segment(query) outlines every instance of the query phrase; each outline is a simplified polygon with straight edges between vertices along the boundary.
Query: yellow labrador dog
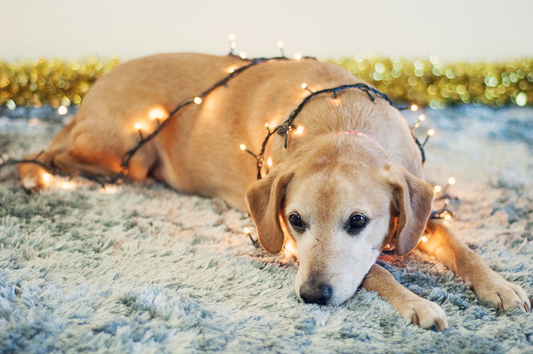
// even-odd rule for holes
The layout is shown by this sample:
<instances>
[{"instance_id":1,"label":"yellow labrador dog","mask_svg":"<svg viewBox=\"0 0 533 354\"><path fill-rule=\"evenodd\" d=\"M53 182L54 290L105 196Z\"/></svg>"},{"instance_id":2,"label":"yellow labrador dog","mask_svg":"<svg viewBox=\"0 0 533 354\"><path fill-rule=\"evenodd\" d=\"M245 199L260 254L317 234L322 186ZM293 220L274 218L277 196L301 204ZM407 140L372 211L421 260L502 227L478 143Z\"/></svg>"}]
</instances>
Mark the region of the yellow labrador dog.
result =
<instances>
[{"instance_id":1,"label":"yellow labrador dog","mask_svg":"<svg viewBox=\"0 0 533 354\"><path fill-rule=\"evenodd\" d=\"M477 295L504 310L515 308L530 312L531 303L524 289L508 282L488 267L481 258L454 235L446 221L429 219L434 193L432 188L425 180L420 152L402 115L384 99L376 98L373 103L366 93L355 89L345 90L336 95L317 95L305 105L294 123L299 128L289 132L287 137L276 135L267 143L265 156L273 163L266 175L267 163L262 170L263 179L257 180L256 159L238 149L242 143L251 151L259 152L266 134L265 123L272 127L280 125L310 92L302 89L303 82L313 91L361 82L348 72L333 64L304 59L297 61L271 61L252 67L206 96L200 104L193 104L182 109L156 137L138 151L130 161L129 177L140 182L152 175L180 191L222 198L238 210L249 210L256 225L260 243L270 253L277 254L288 241L295 244L300 265L295 282L295 290L304 302L337 306L353 296L359 285L384 297L402 316L425 328L436 326L443 331L448 325L444 311L437 305L414 294L401 286L389 272L374 263L384 245L395 243L397 254L404 255L415 248L432 255L462 277ZM88 93L73 121L62 130L47 151L27 157L74 175L113 176L121 171L121 157L139 142L139 132L148 134L158 127L158 120L149 120L157 113L161 119L184 99L196 96L235 70L250 63L233 56L215 56L195 54L163 54L134 60L118 67L100 79ZM46 187L43 168L34 164L20 164L19 169L23 185L30 190ZM429 233L427 242L418 243L425 229Z\"/></svg>"}]
</instances>

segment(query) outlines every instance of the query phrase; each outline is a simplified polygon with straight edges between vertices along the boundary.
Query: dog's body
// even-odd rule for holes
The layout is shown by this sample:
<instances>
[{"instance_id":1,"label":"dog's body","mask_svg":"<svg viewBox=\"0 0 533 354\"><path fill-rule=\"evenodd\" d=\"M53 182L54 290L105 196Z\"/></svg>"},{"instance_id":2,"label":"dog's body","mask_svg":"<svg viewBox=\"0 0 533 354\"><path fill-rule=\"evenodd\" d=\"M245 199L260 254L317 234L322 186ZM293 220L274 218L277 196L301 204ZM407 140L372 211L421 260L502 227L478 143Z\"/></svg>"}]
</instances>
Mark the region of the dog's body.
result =
<instances>
[{"instance_id":1,"label":"dog's body","mask_svg":"<svg viewBox=\"0 0 533 354\"><path fill-rule=\"evenodd\" d=\"M295 125L303 127L303 132L293 130L289 135L287 149L283 147L286 138L277 135L268 143L265 156L272 158L273 166L267 176L267 165L261 173L266 177L256 182L257 171L254 158L238 149L243 143L252 151L259 152L266 134L265 123L272 127L282 123L309 93L300 87L303 82L313 91L360 82L345 70L332 64L309 60L267 62L251 68L205 97L201 104L186 107L149 143L133 156L128 176L141 182L150 174L181 191L225 199L232 206L241 210L249 209L257 227L260 242L267 251L277 254L287 241L297 244L300 267L295 283L296 291L307 303L338 304L351 297L367 273L363 286L381 294L404 316L427 328L436 323L441 329L447 327L445 313L437 306L403 289L388 272L374 263L382 247L396 235L396 249L401 256L414 248L425 228L430 232L429 241L419 246L421 250L432 254L459 274L481 296L506 309L517 307L529 311L531 305L523 289L505 281L485 265L480 257L453 236L445 222L432 220L427 223L433 196L433 189L425 181L420 153L401 114L386 101L378 98L374 104L363 91L346 89L336 99L327 95L314 97L298 115ZM229 71L249 63L233 56L221 57L193 54L166 54L139 59L120 66L100 79L86 96L75 118L55 139L50 149L39 156L38 160L73 174L112 176L119 172L122 156L138 142L139 138L135 123L139 123L145 135L157 128L157 122L148 118L155 108L169 113L179 101L199 94L227 75ZM44 187L42 167L26 164L19 167L23 183L28 189Z\"/></svg>"}]
</instances>

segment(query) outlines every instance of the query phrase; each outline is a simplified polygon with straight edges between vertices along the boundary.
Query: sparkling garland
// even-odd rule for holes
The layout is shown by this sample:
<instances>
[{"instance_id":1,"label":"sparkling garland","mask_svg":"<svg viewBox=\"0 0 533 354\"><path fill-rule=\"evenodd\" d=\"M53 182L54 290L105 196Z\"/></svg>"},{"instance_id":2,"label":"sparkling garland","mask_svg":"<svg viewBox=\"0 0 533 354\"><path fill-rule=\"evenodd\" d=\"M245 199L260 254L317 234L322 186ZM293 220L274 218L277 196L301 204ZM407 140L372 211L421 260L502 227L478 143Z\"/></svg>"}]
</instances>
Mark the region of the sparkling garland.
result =
<instances>
[{"instance_id":1,"label":"sparkling garland","mask_svg":"<svg viewBox=\"0 0 533 354\"><path fill-rule=\"evenodd\" d=\"M52 60L43 58L35 61L23 61L8 63L0 60L0 106L4 105L13 110L18 106L27 107L31 106L36 107L43 105L49 105L55 108L73 106L79 106L83 97L95 81L120 63L119 59L115 57L105 60L101 60L95 57L89 57L80 62L74 61L65 61L61 59Z\"/></svg>"},{"instance_id":2,"label":"sparkling garland","mask_svg":"<svg viewBox=\"0 0 533 354\"><path fill-rule=\"evenodd\" d=\"M428 105L435 109L441 109L452 104L472 103L476 105L490 105L494 107L499 107L510 104L516 104L520 106L533 105L533 59L523 59L500 63L490 63L484 62L449 64L442 63L439 58L433 55L427 60L418 59L413 61L404 59L357 55L353 58L337 60L335 63L345 68L358 78L368 82L395 101L411 102L424 106Z\"/></svg>"},{"instance_id":3,"label":"sparkling garland","mask_svg":"<svg viewBox=\"0 0 533 354\"><path fill-rule=\"evenodd\" d=\"M411 60L361 55L357 55L353 58L336 60L335 63L345 68L357 77L369 83L396 102L405 102L440 109L452 104L470 103L498 107L510 104L525 105L533 105L533 59L524 59L501 63L488 63L482 62L472 63L444 64L435 55L426 60ZM115 57L105 60L90 57L80 62L75 61L53 60L42 58L36 61L24 61L8 63L0 60L0 104L9 108L49 105L55 108L73 106L79 106L84 95L95 81L120 63L119 59ZM241 57L245 57L245 53L240 53Z\"/></svg>"}]
</instances>

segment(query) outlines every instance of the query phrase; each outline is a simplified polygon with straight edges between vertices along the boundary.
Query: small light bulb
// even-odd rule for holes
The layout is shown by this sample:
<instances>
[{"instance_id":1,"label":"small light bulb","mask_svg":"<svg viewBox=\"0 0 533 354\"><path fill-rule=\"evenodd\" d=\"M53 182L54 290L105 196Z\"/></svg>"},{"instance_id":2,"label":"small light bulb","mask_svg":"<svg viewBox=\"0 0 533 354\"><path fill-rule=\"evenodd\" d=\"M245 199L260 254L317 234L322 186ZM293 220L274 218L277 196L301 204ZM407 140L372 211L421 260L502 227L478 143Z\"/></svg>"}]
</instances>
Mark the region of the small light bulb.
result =
<instances>
[{"instance_id":1,"label":"small light bulb","mask_svg":"<svg viewBox=\"0 0 533 354\"><path fill-rule=\"evenodd\" d=\"M271 128L269 126L269 123L265 123L265 128L267 129Z\"/></svg>"},{"instance_id":2,"label":"small light bulb","mask_svg":"<svg viewBox=\"0 0 533 354\"><path fill-rule=\"evenodd\" d=\"M433 129L429 129L427 133L428 136L433 136L435 134L435 130Z\"/></svg>"},{"instance_id":3,"label":"small light bulb","mask_svg":"<svg viewBox=\"0 0 533 354\"><path fill-rule=\"evenodd\" d=\"M302 89L306 89L307 87L306 83L302 83L301 87Z\"/></svg>"},{"instance_id":4,"label":"small light bulb","mask_svg":"<svg viewBox=\"0 0 533 354\"><path fill-rule=\"evenodd\" d=\"M444 216L445 221L446 220L450 220L451 219L451 215L447 214Z\"/></svg>"},{"instance_id":5,"label":"small light bulb","mask_svg":"<svg viewBox=\"0 0 533 354\"><path fill-rule=\"evenodd\" d=\"M302 57L301 53L298 52L294 54L294 58L297 60L300 60Z\"/></svg>"},{"instance_id":6,"label":"small light bulb","mask_svg":"<svg viewBox=\"0 0 533 354\"><path fill-rule=\"evenodd\" d=\"M410 108L412 112L413 111L417 111L418 110L418 106L416 104L412 104Z\"/></svg>"},{"instance_id":7,"label":"small light bulb","mask_svg":"<svg viewBox=\"0 0 533 354\"><path fill-rule=\"evenodd\" d=\"M277 43L279 48L283 48L284 44L284 42L280 40L281 41L277 41L279 42Z\"/></svg>"},{"instance_id":8,"label":"small light bulb","mask_svg":"<svg viewBox=\"0 0 533 354\"><path fill-rule=\"evenodd\" d=\"M240 55L241 58L244 59L246 58L246 53L245 52L241 52Z\"/></svg>"},{"instance_id":9,"label":"small light bulb","mask_svg":"<svg viewBox=\"0 0 533 354\"><path fill-rule=\"evenodd\" d=\"M250 230L246 227L244 227L244 233L246 234L250 234Z\"/></svg>"},{"instance_id":10,"label":"small light bulb","mask_svg":"<svg viewBox=\"0 0 533 354\"><path fill-rule=\"evenodd\" d=\"M268 157L267 162L268 167L271 167L273 163L272 160L272 158L270 157Z\"/></svg>"},{"instance_id":11,"label":"small light bulb","mask_svg":"<svg viewBox=\"0 0 533 354\"><path fill-rule=\"evenodd\" d=\"M442 189L440 185L436 185L434 188L435 193L436 192L440 192Z\"/></svg>"},{"instance_id":12,"label":"small light bulb","mask_svg":"<svg viewBox=\"0 0 533 354\"><path fill-rule=\"evenodd\" d=\"M232 66L228 68L227 71L229 73L233 73L235 71L235 67Z\"/></svg>"},{"instance_id":13,"label":"small light bulb","mask_svg":"<svg viewBox=\"0 0 533 354\"><path fill-rule=\"evenodd\" d=\"M456 181L454 177L450 177L448 180L448 184L453 185L457 182Z\"/></svg>"},{"instance_id":14,"label":"small light bulb","mask_svg":"<svg viewBox=\"0 0 533 354\"><path fill-rule=\"evenodd\" d=\"M242 144L241 143L240 148L243 152L244 151L246 150L246 145Z\"/></svg>"},{"instance_id":15,"label":"small light bulb","mask_svg":"<svg viewBox=\"0 0 533 354\"><path fill-rule=\"evenodd\" d=\"M51 175L47 173L44 173L42 177L44 182L47 183L50 181L51 177Z\"/></svg>"},{"instance_id":16,"label":"small light bulb","mask_svg":"<svg viewBox=\"0 0 533 354\"><path fill-rule=\"evenodd\" d=\"M67 107L62 105L62 107L61 105L58 109L58 114L63 115L65 115L67 112Z\"/></svg>"},{"instance_id":17,"label":"small light bulb","mask_svg":"<svg viewBox=\"0 0 533 354\"><path fill-rule=\"evenodd\" d=\"M69 182L63 182L62 187L64 189L68 189L70 185Z\"/></svg>"},{"instance_id":18,"label":"small light bulb","mask_svg":"<svg viewBox=\"0 0 533 354\"><path fill-rule=\"evenodd\" d=\"M135 122L135 128L139 130L140 128L141 130L141 124L137 122L136 124Z\"/></svg>"},{"instance_id":19,"label":"small light bulb","mask_svg":"<svg viewBox=\"0 0 533 354\"><path fill-rule=\"evenodd\" d=\"M426 236L422 236L421 239L421 241L426 242L428 241L426 240L428 240Z\"/></svg>"},{"instance_id":20,"label":"small light bulb","mask_svg":"<svg viewBox=\"0 0 533 354\"><path fill-rule=\"evenodd\" d=\"M299 135L303 133L304 129L304 127L300 125L295 132L295 134Z\"/></svg>"},{"instance_id":21,"label":"small light bulb","mask_svg":"<svg viewBox=\"0 0 533 354\"><path fill-rule=\"evenodd\" d=\"M153 108L149 113L149 119L152 120L165 117L168 115L163 109L159 108Z\"/></svg>"},{"instance_id":22,"label":"small light bulb","mask_svg":"<svg viewBox=\"0 0 533 354\"><path fill-rule=\"evenodd\" d=\"M419 117L419 121L424 121L425 119L425 115L423 114L422 113Z\"/></svg>"},{"instance_id":23,"label":"small light bulb","mask_svg":"<svg viewBox=\"0 0 533 354\"><path fill-rule=\"evenodd\" d=\"M230 48L233 49L237 48L236 47L236 42L231 41L233 42L230 43Z\"/></svg>"},{"instance_id":24,"label":"small light bulb","mask_svg":"<svg viewBox=\"0 0 533 354\"><path fill-rule=\"evenodd\" d=\"M199 97L195 97L194 99L194 103L198 105L202 103L202 99Z\"/></svg>"},{"instance_id":25,"label":"small light bulb","mask_svg":"<svg viewBox=\"0 0 533 354\"><path fill-rule=\"evenodd\" d=\"M236 39L236 38L235 34L230 34L229 33L228 38L230 41L235 41Z\"/></svg>"}]
</instances>

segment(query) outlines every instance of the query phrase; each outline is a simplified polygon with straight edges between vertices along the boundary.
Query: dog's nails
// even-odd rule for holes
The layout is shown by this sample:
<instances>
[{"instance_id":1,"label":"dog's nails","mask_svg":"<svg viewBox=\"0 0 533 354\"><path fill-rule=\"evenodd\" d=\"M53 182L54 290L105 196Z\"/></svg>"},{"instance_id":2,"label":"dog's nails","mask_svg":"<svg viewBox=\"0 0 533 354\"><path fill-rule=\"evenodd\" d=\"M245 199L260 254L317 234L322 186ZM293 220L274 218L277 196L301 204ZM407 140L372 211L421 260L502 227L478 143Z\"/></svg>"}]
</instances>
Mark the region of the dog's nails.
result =
<instances>
[{"instance_id":1,"label":"dog's nails","mask_svg":"<svg viewBox=\"0 0 533 354\"><path fill-rule=\"evenodd\" d=\"M412 324L415 325L419 325L419 318L417 314L415 313L412 317Z\"/></svg>"},{"instance_id":2,"label":"dog's nails","mask_svg":"<svg viewBox=\"0 0 533 354\"><path fill-rule=\"evenodd\" d=\"M444 331L445 327L444 326L444 322L440 319L436 319L435 322L437 326L440 331Z\"/></svg>"},{"instance_id":3,"label":"dog's nails","mask_svg":"<svg viewBox=\"0 0 533 354\"><path fill-rule=\"evenodd\" d=\"M501 301L499 304L498 302L497 309L499 310L503 310L503 304Z\"/></svg>"},{"instance_id":4,"label":"dog's nails","mask_svg":"<svg viewBox=\"0 0 533 354\"><path fill-rule=\"evenodd\" d=\"M524 305L526 312L530 312L531 310L530 305L526 302L524 302Z\"/></svg>"}]
</instances>

